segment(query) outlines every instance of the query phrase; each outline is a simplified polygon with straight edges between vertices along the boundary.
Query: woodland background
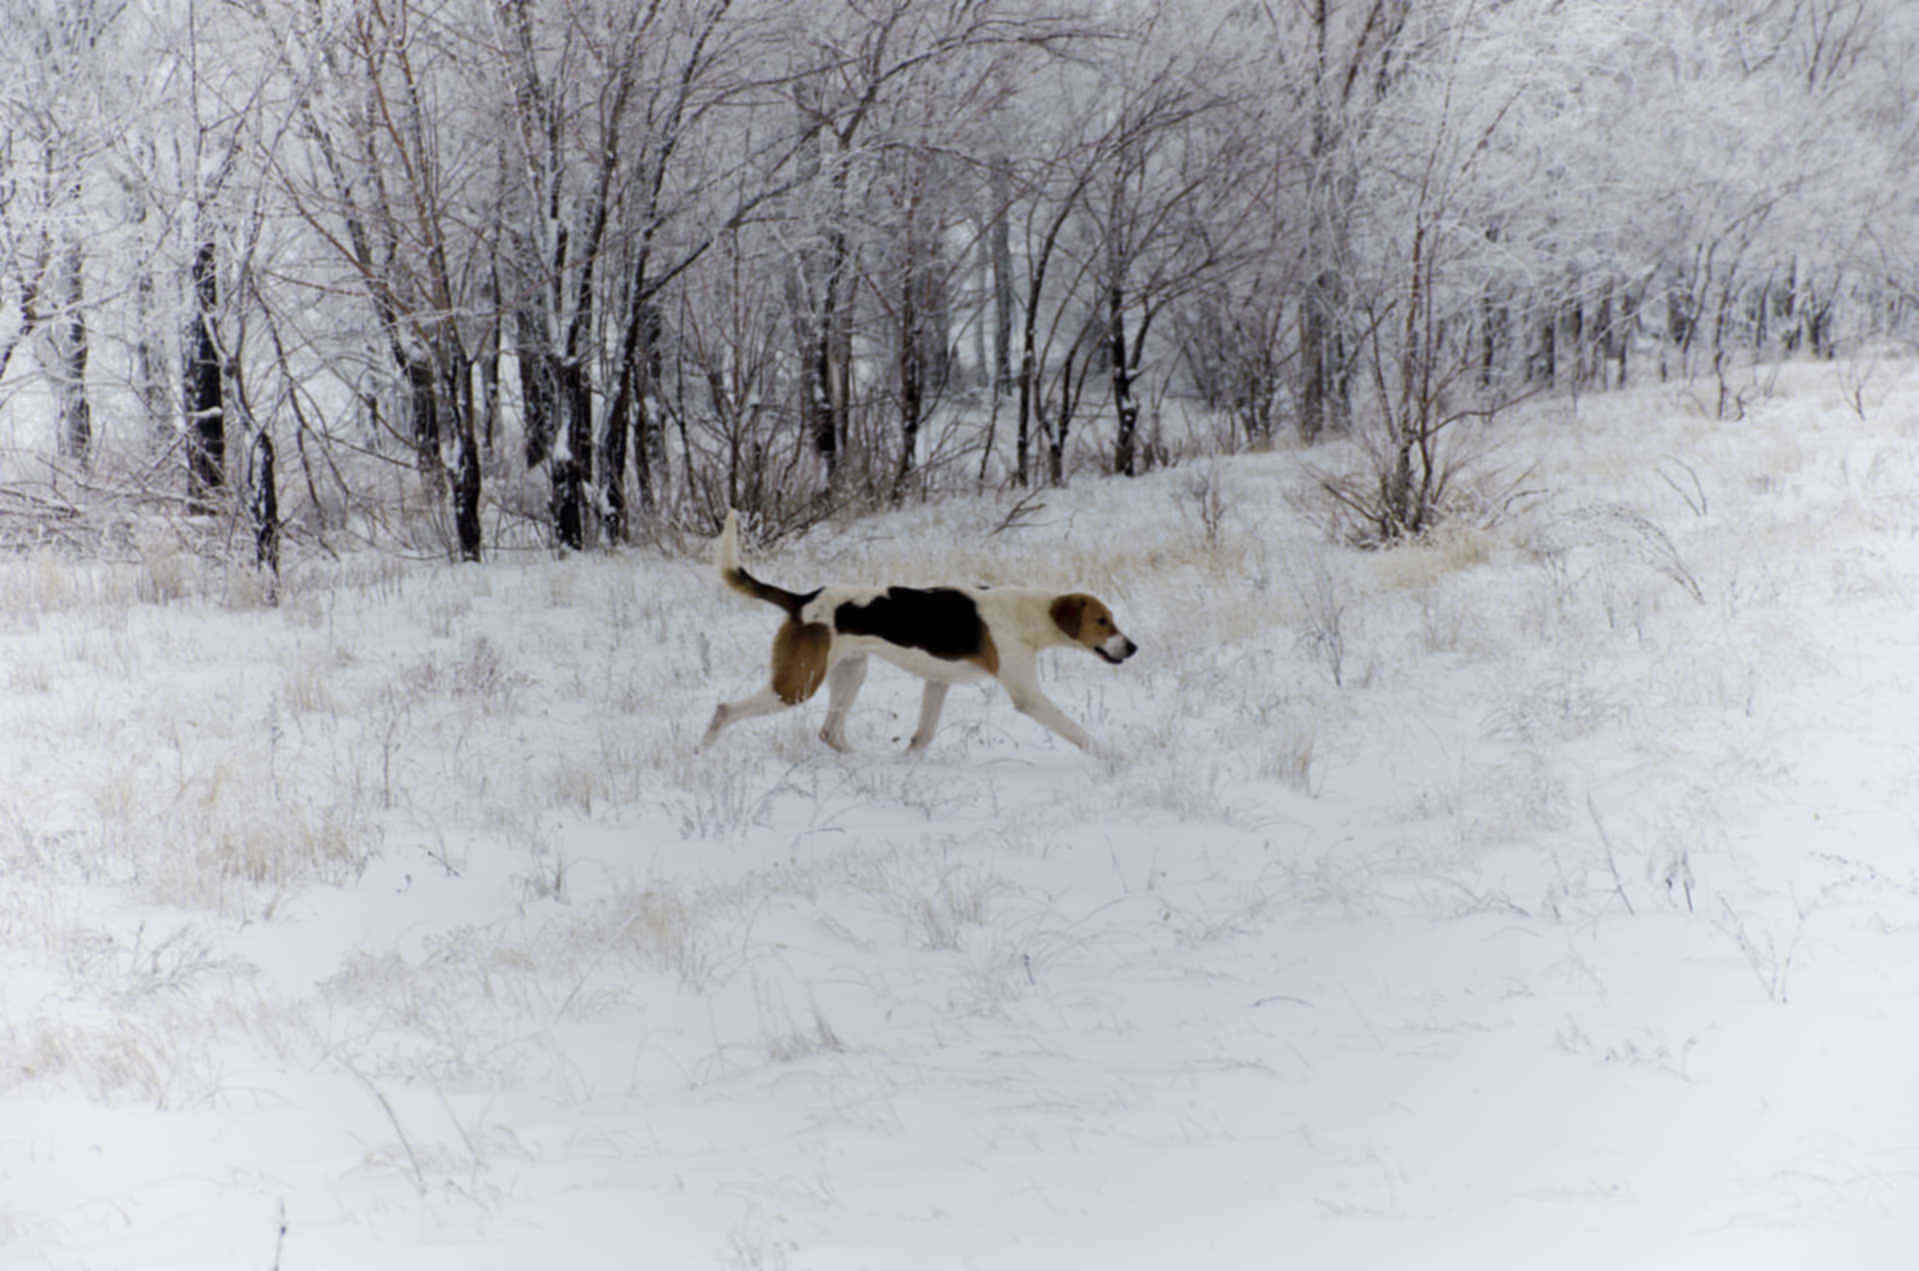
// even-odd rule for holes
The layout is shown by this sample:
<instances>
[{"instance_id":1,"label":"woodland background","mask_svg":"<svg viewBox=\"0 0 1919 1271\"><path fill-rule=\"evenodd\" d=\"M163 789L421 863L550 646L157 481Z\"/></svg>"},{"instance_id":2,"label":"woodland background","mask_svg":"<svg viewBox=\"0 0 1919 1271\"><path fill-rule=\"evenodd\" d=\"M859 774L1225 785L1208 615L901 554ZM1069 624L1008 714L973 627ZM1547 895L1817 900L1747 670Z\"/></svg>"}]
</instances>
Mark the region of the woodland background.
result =
<instances>
[{"instance_id":1,"label":"woodland background","mask_svg":"<svg viewBox=\"0 0 1919 1271\"><path fill-rule=\"evenodd\" d=\"M1194 454L1355 432L1370 460L1320 481L1336 533L1359 542L1391 541L1466 503L1492 513L1512 486L1464 486L1445 430L1542 389L1601 390L1643 377L1710 376L1721 417L1745 408L1737 367L1792 352L1827 357L1908 333L1914 270L1915 10L1894 0L1254 0L874 0L813 4L753 0L6 0L0 63L0 541L123 550L143 517L195 513L229 543L247 508L263 563L286 533L466 558L536 543L583 549L676 528L710 532L725 504L754 509L764 533L945 489L1064 483L1082 469L1132 474Z\"/></svg>"}]
</instances>

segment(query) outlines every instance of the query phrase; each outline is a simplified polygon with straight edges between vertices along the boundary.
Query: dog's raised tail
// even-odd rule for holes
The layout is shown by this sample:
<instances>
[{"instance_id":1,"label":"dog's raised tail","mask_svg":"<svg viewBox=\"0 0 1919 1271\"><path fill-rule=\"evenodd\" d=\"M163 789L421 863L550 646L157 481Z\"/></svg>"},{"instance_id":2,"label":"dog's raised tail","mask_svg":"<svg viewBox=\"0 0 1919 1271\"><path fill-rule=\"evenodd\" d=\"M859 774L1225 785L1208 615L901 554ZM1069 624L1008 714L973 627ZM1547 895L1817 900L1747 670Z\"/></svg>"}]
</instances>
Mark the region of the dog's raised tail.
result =
<instances>
[{"instance_id":1,"label":"dog's raised tail","mask_svg":"<svg viewBox=\"0 0 1919 1271\"><path fill-rule=\"evenodd\" d=\"M715 551L715 563L722 579L730 588L745 595L781 607L793 620L798 621L800 612L818 592L802 595L766 583L754 577L740 565L739 555L737 511L729 508Z\"/></svg>"},{"instance_id":2,"label":"dog's raised tail","mask_svg":"<svg viewBox=\"0 0 1919 1271\"><path fill-rule=\"evenodd\" d=\"M723 578L732 583L731 575L739 570L738 525L737 512L729 507L722 530L716 544L715 563Z\"/></svg>"}]
</instances>

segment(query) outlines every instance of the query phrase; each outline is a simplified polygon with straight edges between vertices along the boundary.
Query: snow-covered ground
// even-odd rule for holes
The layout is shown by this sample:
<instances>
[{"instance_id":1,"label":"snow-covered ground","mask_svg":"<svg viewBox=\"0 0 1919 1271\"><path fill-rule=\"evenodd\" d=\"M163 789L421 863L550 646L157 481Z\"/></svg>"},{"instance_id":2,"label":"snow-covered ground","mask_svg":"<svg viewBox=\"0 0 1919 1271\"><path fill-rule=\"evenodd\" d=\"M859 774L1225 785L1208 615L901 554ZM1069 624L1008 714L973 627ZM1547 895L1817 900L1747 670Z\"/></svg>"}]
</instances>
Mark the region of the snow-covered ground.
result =
<instances>
[{"instance_id":1,"label":"snow-covered ground","mask_svg":"<svg viewBox=\"0 0 1919 1271\"><path fill-rule=\"evenodd\" d=\"M1108 747L1083 757L983 687L956 689L931 751L906 758L918 682L878 665L851 722L852 757L817 744L822 705L732 728L709 753L690 751L716 700L755 688L777 613L723 591L702 559L524 556L466 568L297 553L277 609L243 573L217 574L151 538L142 565L80 568L49 556L0 564L0 1263L10 1268L943 1267L1887 1267L1911 1265L1919 1189L1919 370L1882 368L1856 414L1833 367L1799 365L1723 423L1680 386L1532 405L1497 427L1497 459L1543 496L1498 526L1376 556L1326 544L1296 455L1245 456L1126 482L1082 478L1024 526L990 537L1005 505L956 499L814 534L752 563L770 580L1024 581L1088 586L1144 649L1122 669L1061 651L1041 667L1050 693ZM1213 480L1225 513L1211 534L1196 489Z\"/></svg>"}]
</instances>

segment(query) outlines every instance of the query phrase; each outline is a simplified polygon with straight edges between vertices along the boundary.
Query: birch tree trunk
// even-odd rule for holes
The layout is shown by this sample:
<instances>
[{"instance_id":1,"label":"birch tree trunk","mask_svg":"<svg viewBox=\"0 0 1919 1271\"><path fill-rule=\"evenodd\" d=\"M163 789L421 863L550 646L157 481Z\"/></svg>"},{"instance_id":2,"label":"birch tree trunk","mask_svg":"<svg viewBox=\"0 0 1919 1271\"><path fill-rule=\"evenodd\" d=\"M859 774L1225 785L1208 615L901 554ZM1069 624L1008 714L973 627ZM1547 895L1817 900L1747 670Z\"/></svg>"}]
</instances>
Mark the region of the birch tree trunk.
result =
<instances>
[{"instance_id":1,"label":"birch tree trunk","mask_svg":"<svg viewBox=\"0 0 1919 1271\"><path fill-rule=\"evenodd\" d=\"M69 244L62 263L63 299L67 312L58 329L57 353L59 365L55 378L60 424L60 449L63 456L84 469L90 466L93 437L91 408L87 387L89 344L83 275L84 251L77 237Z\"/></svg>"}]
</instances>

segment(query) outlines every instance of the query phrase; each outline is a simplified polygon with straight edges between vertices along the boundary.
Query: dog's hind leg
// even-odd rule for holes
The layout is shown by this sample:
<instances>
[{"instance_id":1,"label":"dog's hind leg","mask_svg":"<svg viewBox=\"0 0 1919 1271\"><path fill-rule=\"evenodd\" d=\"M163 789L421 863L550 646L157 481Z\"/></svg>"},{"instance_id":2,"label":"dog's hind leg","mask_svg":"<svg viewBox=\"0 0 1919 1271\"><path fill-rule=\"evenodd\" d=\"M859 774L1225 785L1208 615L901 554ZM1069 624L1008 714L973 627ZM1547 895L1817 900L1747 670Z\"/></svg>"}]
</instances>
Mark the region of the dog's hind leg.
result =
<instances>
[{"instance_id":1,"label":"dog's hind leg","mask_svg":"<svg viewBox=\"0 0 1919 1271\"><path fill-rule=\"evenodd\" d=\"M949 685L943 682L928 680L925 685L919 722L907 748L909 752L923 750L930 742L938 725L944 701L948 693Z\"/></svg>"},{"instance_id":2,"label":"dog's hind leg","mask_svg":"<svg viewBox=\"0 0 1919 1271\"><path fill-rule=\"evenodd\" d=\"M701 748L711 743L723 728L738 720L771 714L802 703L811 697L825 678L831 641L831 630L823 624L804 624L789 619L777 632L773 646L770 684L750 698L718 706L700 743Z\"/></svg>"},{"instance_id":3,"label":"dog's hind leg","mask_svg":"<svg viewBox=\"0 0 1919 1271\"><path fill-rule=\"evenodd\" d=\"M776 689L770 686L751 696L736 702L722 703L717 707L698 747L703 748L711 744L725 726L740 720L771 714L787 709L793 704L785 701Z\"/></svg>"},{"instance_id":4,"label":"dog's hind leg","mask_svg":"<svg viewBox=\"0 0 1919 1271\"><path fill-rule=\"evenodd\" d=\"M844 730L846 717L857 697L867 672L867 656L863 654L844 658L832 667L827 676L829 695L828 713L820 735L821 739L836 750L846 751L851 749L846 743Z\"/></svg>"}]
</instances>

